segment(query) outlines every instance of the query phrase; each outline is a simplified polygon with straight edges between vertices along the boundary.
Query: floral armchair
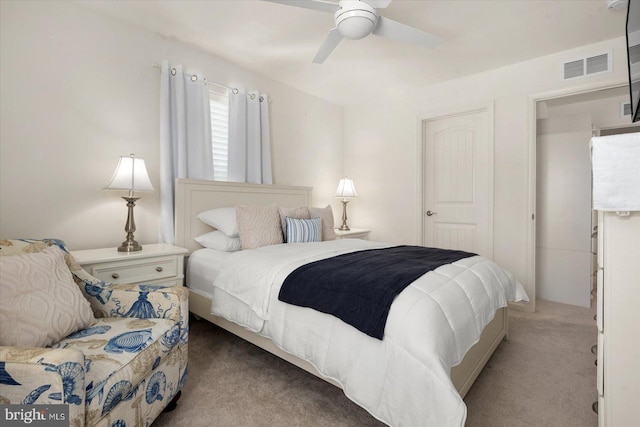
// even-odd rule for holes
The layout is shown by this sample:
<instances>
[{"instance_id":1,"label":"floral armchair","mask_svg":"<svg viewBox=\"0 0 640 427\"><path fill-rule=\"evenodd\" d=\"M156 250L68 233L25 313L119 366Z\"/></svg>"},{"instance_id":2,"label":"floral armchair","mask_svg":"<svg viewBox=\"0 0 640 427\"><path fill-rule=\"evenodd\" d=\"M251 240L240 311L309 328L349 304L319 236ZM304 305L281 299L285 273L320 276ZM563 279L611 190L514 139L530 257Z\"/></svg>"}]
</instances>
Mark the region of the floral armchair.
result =
<instances>
[{"instance_id":1,"label":"floral armchair","mask_svg":"<svg viewBox=\"0 0 640 427\"><path fill-rule=\"evenodd\" d=\"M174 407L187 376L188 326L188 295L185 288L149 284L131 285L117 285L101 281L86 273L67 251L62 240L47 239L43 240L0 240L0 290L3 294L0 303L0 404L69 404L70 427L95 426L117 427L148 426L166 407ZM15 328L28 328L23 321L10 330L8 325L27 310L29 306L19 307L27 299L49 291L37 290L25 296L20 294L25 283L24 263L29 264L34 256L54 258L60 256L72 279L69 290L65 290L62 301L52 302L60 295L46 296L45 304L53 304L59 320L65 316L64 311L73 299L73 293L79 289L78 298L89 302L87 313L80 329L72 328L71 333L45 345L14 345L32 334L16 332ZM5 283L12 280L11 271L16 271L15 280L20 282L17 291ZM38 325L35 336L48 326ZM71 313L84 311L81 307Z\"/></svg>"}]
</instances>

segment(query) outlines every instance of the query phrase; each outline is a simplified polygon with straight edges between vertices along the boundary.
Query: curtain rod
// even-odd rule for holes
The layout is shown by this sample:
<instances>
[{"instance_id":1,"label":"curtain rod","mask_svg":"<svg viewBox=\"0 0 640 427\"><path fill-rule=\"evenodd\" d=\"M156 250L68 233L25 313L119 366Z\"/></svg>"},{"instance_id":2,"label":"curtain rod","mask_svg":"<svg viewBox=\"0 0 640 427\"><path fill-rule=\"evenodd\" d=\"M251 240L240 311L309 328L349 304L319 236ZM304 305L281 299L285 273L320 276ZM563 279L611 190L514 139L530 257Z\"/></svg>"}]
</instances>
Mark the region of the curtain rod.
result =
<instances>
[{"instance_id":1,"label":"curtain rod","mask_svg":"<svg viewBox=\"0 0 640 427\"><path fill-rule=\"evenodd\" d=\"M217 83L208 81L207 81L205 77L204 81L207 86L212 85L212 86L216 86L233 92L234 94L238 94L239 90L236 88L231 87ZM153 61L150 65L155 68L161 69L162 67L161 65ZM195 76L193 74L192 76L192 81Z\"/></svg>"}]
</instances>

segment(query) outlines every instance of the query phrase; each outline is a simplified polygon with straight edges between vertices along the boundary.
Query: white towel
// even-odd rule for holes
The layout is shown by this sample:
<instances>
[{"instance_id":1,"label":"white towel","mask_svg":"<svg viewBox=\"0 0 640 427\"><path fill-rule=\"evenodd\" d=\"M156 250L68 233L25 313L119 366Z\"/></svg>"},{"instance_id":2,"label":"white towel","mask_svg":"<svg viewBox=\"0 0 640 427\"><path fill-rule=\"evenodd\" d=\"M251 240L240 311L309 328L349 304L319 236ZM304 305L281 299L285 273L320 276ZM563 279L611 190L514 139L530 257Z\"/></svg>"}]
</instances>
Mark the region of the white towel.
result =
<instances>
[{"instance_id":1,"label":"white towel","mask_svg":"<svg viewBox=\"0 0 640 427\"><path fill-rule=\"evenodd\" d=\"M630 133L601 137L593 137L591 141L591 148L593 183L593 209L603 211L640 211L640 133Z\"/></svg>"}]
</instances>

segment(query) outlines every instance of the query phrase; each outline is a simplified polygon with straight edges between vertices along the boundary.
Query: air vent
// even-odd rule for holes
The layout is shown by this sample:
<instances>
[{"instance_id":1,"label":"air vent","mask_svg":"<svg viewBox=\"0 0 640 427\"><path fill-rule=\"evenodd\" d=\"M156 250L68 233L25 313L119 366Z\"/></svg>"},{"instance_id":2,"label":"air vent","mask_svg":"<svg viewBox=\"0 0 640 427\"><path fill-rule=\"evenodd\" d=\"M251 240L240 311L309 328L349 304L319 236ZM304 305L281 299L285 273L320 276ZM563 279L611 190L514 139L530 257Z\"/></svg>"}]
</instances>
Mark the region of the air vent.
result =
<instances>
[{"instance_id":1,"label":"air vent","mask_svg":"<svg viewBox=\"0 0 640 427\"><path fill-rule=\"evenodd\" d=\"M620 103L620 116L623 117L627 116L631 116L631 106L630 102L624 102Z\"/></svg>"},{"instance_id":2,"label":"air vent","mask_svg":"<svg viewBox=\"0 0 640 427\"><path fill-rule=\"evenodd\" d=\"M640 63L640 44L635 44L637 45L631 46L629 48L629 52L628 50L629 57L629 61L631 64L635 64Z\"/></svg>"},{"instance_id":3,"label":"air vent","mask_svg":"<svg viewBox=\"0 0 640 427\"><path fill-rule=\"evenodd\" d=\"M563 79L565 80L588 76L612 71L612 56L610 52L598 54L565 62L563 65ZM640 49L638 54L640 57Z\"/></svg>"},{"instance_id":4,"label":"air vent","mask_svg":"<svg viewBox=\"0 0 640 427\"><path fill-rule=\"evenodd\" d=\"M586 58L586 73L589 75L608 71L608 54L603 54L597 56Z\"/></svg>"},{"instance_id":5,"label":"air vent","mask_svg":"<svg viewBox=\"0 0 640 427\"><path fill-rule=\"evenodd\" d=\"M568 62L564 64L564 79L568 79L583 76L584 74L584 60L583 59L576 61Z\"/></svg>"}]
</instances>

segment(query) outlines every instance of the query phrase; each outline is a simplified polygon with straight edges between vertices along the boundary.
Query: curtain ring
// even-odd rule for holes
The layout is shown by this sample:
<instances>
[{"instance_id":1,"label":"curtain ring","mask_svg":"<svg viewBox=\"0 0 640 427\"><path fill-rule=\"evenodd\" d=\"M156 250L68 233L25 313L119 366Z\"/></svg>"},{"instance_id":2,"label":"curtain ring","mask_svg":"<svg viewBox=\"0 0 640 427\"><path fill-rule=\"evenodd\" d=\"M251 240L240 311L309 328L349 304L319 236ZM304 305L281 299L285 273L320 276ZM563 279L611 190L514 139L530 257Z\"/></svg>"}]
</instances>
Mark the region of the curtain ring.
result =
<instances>
[{"instance_id":1,"label":"curtain ring","mask_svg":"<svg viewBox=\"0 0 640 427\"><path fill-rule=\"evenodd\" d=\"M260 96L259 99L260 102L263 102L264 100L263 96Z\"/></svg>"},{"instance_id":2,"label":"curtain ring","mask_svg":"<svg viewBox=\"0 0 640 427\"><path fill-rule=\"evenodd\" d=\"M196 75L192 75L191 77L191 81L194 82L198 81L197 80L197 76Z\"/></svg>"},{"instance_id":3,"label":"curtain ring","mask_svg":"<svg viewBox=\"0 0 640 427\"><path fill-rule=\"evenodd\" d=\"M232 93L234 94L238 94L239 92L240 91L236 88L233 88Z\"/></svg>"},{"instance_id":4,"label":"curtain ring","mask_svg":"<svg viewBox=\"0 0 640 427\"><path fill-rule=\"evenodd\" d=\"M251 94L250 97L251 100L255 99L255 94Z\"/></svg>"},{"instance_id":5,"label":"curtain ring","mask_svg":"<svg viewBox=\"0 0 640 427\"><path fill-rule=\"evenodd\" d=\"M177 69L173 68L171 70L171 75L175 76L176 74L176 70Z\"/></svg>"}]
</instances>

